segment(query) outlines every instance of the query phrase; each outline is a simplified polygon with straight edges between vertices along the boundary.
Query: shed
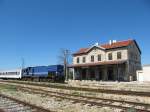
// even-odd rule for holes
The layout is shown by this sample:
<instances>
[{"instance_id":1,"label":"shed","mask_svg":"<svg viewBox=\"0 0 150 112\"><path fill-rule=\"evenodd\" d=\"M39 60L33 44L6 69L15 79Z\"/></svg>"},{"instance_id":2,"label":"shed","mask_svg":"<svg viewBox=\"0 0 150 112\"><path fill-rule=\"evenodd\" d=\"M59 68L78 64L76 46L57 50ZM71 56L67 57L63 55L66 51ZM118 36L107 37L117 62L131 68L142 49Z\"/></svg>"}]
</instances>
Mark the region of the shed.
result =
<instances>
[{"instance_id":1,"label":"shed","mask_svg":"<svg viewBox=\"0 0 150 112\"><path fill-rule=\"evenodd\" d=\"M142 70L137 70L137 73L136 71L137 75L137 81L150 81L150 64L148 65L144 65L142 68Z\"/></svg>"}]
</instances>

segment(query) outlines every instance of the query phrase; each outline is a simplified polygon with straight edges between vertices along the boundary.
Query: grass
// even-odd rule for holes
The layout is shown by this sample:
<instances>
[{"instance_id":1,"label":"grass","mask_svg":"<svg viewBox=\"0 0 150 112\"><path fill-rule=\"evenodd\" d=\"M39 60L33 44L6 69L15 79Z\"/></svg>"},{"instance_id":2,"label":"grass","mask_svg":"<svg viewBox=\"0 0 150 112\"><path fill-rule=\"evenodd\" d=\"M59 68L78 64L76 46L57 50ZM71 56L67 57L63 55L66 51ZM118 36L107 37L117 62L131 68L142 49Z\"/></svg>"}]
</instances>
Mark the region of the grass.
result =
<instances>
[{"instance_id":1,"label":"grass","mask_svg":"<svg viewBox=\"0 0 150 112\"><path fill-rule=\"evenodd\" d=\"M3 90L12 91L17 91L17 90L16 86L10 85L8 85L0 84L0 91L5 91Z\"/></svg>"},{"instance_id":2,"label":"grass","mask_svg":"<svg viewBox=\"0 0 150 112\"><path fill-rule=\"evenodd\" d=\"M81 93L75 91L75 92L72 93L72 95L81 95Z\"/></svg>"},{"instance_id":3,"label":"grass","mask_svg":"<svg viewBox=\"0 0 150 112\"><path fill-rule=\"evenodd\" d=\"M127 112L135 112L137 111L133 108L135 107L132 107L128 109Z\"/></svg>"}]
</instances>

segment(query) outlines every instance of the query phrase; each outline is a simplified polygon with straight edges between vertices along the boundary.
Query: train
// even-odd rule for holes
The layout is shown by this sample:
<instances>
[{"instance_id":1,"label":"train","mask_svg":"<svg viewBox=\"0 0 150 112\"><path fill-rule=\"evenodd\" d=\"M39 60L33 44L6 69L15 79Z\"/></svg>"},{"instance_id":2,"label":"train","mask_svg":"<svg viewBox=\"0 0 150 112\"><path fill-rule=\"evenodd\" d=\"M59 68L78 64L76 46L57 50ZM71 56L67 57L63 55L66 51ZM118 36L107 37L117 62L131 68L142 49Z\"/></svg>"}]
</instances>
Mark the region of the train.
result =
<instances>
[{"instance_id":1,"label":"train","mask_svg":"<svg viewBox=\"0 0 150 112\"><path fill-rule=\"evenodd\" d=\"M23 80L38 81L44 81L59 82L64 82L65 77L64 76L64 69L63 65L50 65L48 66L38 66L28 67L20 69L8 70L0 71L0 79L14 79Z\"/></svg>"},{"instance_id":2,"label":"train","mask_svg":"<svg viewBox=\"0 0 150 112\"><path fill-rule=\"evenodd\" d=\"M20 69L13 69L11 70L4 70L0 71L0 78L3 79L20 79L22 76L22 70Z\"/></svg>"}]
</instances>

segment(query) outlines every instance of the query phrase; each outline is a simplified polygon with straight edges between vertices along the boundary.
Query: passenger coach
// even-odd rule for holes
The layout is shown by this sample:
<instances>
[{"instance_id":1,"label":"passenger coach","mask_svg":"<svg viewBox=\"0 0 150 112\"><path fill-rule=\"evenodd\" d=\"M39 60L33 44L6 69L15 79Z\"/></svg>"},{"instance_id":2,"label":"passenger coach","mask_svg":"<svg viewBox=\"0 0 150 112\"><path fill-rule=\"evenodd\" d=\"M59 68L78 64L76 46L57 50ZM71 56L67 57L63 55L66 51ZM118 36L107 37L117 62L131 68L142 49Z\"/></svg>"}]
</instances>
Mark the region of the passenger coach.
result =
<instances>
[{"instance_id":1,"label":"passenger coach","mask_svg":"<svg viewBox=\"0 0 150 112\"><path fill-rule=\"evenodd\" d=\"M4 70L0 71L0 78L3 79L21 79L22 77L22 69L15 69L11 70Z\"/></svg>"}]
</instances>

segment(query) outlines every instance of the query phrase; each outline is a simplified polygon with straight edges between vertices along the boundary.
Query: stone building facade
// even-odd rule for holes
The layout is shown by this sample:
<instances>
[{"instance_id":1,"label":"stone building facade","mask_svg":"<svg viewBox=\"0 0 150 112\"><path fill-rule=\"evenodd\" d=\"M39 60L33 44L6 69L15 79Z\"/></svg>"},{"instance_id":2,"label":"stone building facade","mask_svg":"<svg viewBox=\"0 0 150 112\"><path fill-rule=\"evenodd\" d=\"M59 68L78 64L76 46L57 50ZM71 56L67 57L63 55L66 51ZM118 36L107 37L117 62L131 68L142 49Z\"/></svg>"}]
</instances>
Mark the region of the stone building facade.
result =
<instances>
[{"instance_id":1,"label":"stone building facade","mask_svg":"<svg viewBox=\"0 0 150 112\"><path fill-rule=\"evenodd\" d=\"M136 41L134 40L127 40L123 41L110 41L110 42L106 44L100 45L97 43L89 48L81 48L80 50L73 54L73 64L68 67L73 68L73 79L78 80L90 80L115 81L129 81L136 80L136 70L140 70L141 68L141 52L139 47Z\"/></svg>"}]
</instances>

